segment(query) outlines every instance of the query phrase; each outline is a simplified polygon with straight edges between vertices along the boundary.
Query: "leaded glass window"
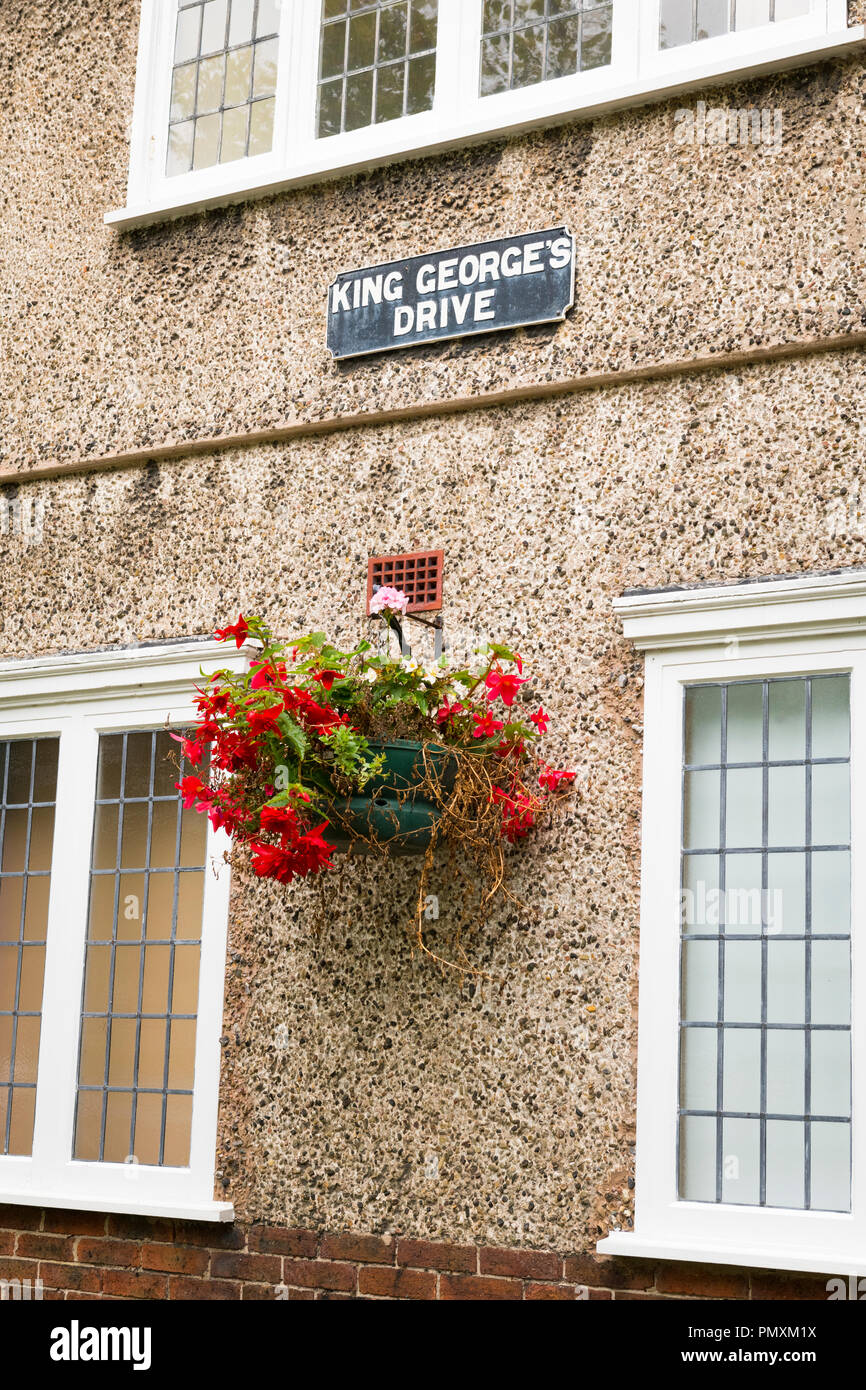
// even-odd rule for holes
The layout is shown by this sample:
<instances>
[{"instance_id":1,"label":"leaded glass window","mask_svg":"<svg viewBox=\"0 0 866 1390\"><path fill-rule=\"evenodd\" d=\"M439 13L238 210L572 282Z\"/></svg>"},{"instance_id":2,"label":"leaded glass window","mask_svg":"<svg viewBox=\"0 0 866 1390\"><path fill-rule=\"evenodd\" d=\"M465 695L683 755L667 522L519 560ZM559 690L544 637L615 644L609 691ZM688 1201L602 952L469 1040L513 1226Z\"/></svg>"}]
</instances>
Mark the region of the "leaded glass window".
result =
<instances>
[{"instance_id":1,"label":"leaded glass window","mask_svg":"<svg viewBox=\"0 0 866 1390\"><path fill-rule=\"evenodd\" d=\"M0 1154L29 1155L32 1149L38 1061L41 1027L49 893L51 876L59 740L46 738L0 742Z\"/></svg>"},{"instance_id":2,"label":"leaded glass window","mask_svg":"<svg viewBox=\"0 0 866 1390\"><path fill-rule=\"evenodd\" d=\"M178 779L177 744L166 731L104 735L100 738L82 1015L75 1157L83 1160L184 1166L189 1162L207 818L184 808L174 784Z\"/></svg>"},{"instance_id":3,"label":"leaded glass window","mask_svg":"<svg viewBox=\"0 0 866 1390\"><path fill-rule=\"evenodd\" d=\"M683 791L679 1193L684 1200L841 1212L851 1210L851 831L849 675L822 675L688 687L686 692Z\"/></svg>"},{"instance_id":4,"label":"leaded glass window","mask_svg":"<svg viewBox=\"0 0 866 1390\"><path fill-rule=\"evenodd\" d=\"M317 130L320 137L351 131L431 110L435 91L438 0L341 0L323 0L319 63Z\"/></svg>"},{"instance_id":5,"label":"leaded glass window","mask_svg":"<svg viewBox=\"0 0 866 1390\"><path fill-rule=\"evenodd\" d=\"M662 0L660 16L660 48L667 49L726 34L808 15L810 10L810 0Z\"/></svg>"},{"instance_id":6,"label":"leaded glass window","mask_svg":"<svg viewBox=\"0 0 866 1390\"><path fill-rule=\"evenodd\" d=\"M280 0L178 0L169 122L167 174L172 176L265 153L272 150L279 37Z\"/></svg>"},{"instance_id":7,"label":"leaded glass window","mask_svg":"<svg viewBox=\"0 0 866 1390\"><path fill-rule=\"evenodd\" d=\"M484 0L480 87L481 95L485 96L571 75L583 71L611 64L613 9L612 0Z\"/></svg>"}]
</instances>

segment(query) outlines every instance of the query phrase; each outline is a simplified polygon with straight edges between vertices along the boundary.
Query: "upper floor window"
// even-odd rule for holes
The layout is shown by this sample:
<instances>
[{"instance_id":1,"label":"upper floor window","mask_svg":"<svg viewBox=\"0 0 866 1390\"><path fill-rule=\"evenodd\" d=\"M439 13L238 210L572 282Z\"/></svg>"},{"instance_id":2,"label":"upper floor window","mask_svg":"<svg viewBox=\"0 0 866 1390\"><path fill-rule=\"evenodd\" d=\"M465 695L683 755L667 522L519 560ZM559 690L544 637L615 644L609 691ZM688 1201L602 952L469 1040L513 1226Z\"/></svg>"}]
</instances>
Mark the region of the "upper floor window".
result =
<instances>
[{"instance_id":1,"label":"upper floor window","mask_svg":"<svg viewBox=\"0 0 866 1390\"><path fill-rule=\"evenodd\" d=\"M480 82L481 95L487 95L565 77L585 70L610 65L612 52L613 0L484 0Z\"/></svg>"},{"instance_id":2,"label":"upper floor window","mask_svg":"<svg viewBox=\"0 0 866 1390\"><path fill-rule=\"evenodd\" d=\"M320 138L428 111L432 108L435 88L438 0L330 0L323 0L317 117L317 132Z\"/></svg>"},{"instance_id":3,"label":"upper floor window","mask_svg":"<svg viewBox=\"0 0 866 1390\"><path fill-rule=\"evenodd\" d=\"M127 208L105 219L119 227L159 220L171 212L197 210L334 175L529 128L623 107L734 74L742 76L840 51L866 37L863 27L847 27L846 0L141 0L141 28Z\"/></svg>"},{"instance_id":4,"label":"upper floor window","mask_svg":"<svg viewBox=\"0 0 866 1390\"><path fill-rule=\"evenodd\" d=\"M279 44L279 0L178 0L170 105L167 171L169 177L271 151L273 142L276 78Z\"/></svg>"},{"instance_id":5,"label":"upper floor window","mask_svg":"<svg viewBox=\"0 0 866 1390\"><path fill-rule=\"evenodd\" d=\"M671 48L791 19L808 17L812 0L662 0L660 18L660 43L662 48Z\"/></svg>"}]
</instances>

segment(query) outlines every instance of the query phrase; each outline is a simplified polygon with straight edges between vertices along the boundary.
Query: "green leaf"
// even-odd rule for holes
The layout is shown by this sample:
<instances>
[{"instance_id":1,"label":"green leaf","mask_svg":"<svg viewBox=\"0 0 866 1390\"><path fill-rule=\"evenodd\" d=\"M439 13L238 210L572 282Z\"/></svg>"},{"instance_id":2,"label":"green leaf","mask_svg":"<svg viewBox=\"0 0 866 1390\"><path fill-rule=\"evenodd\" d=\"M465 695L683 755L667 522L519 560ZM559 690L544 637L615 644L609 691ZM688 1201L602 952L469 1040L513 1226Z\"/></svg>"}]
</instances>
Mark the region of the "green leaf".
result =
<instances>
[{"instance_id":1,"label":"green leaf","mask_svg":"<svg viewBox=\"0 0 866 1390\"><path fill-rule=\"evenodd\" d=\"M277 725L284 739L294 751L299 759L303 761L306 757L310 747L310 743L308 737L304 731L285 711L279 718Z\"/></svg>"}]
</instances>

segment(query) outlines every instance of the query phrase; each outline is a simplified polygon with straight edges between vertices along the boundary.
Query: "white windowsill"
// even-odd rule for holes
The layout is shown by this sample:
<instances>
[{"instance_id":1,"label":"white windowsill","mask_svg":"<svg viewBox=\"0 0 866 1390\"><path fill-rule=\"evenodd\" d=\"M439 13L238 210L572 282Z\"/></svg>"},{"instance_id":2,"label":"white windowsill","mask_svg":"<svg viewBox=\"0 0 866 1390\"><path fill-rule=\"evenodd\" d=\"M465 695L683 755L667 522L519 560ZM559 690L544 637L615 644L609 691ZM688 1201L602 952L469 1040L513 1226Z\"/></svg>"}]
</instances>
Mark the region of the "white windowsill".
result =
<instances>
[{"instance_id":1,"label":"white windowsill","mask_svg":"<svg viewBox=\"0 0 866 1390\"><path fill-rule=\"evenodd\" d=\"M234 1221L234 1209L232 1203L215 1201L201 1204L193 1204L138 1200L121 1201L95 1199L88 1195L79 1197L38 1192L12 1193L0 1189L0 1203L40 1209L78 1210L217 1223L225 1223Z\"/></svg>"},{"instance_id":2,"label":"white windowsill","mask_svg":"<svg viewBox=\"0 0 866 1390\"><path fill-rule=\"evenodd\" d=\"M804 1272L833 1275L863 1275L866 1270L866 1250L861 1258L853 1259L830 1249L781 1250L770 1246L748 1249L723 1245L693 1244L677 1240L643 1238L634 1232L614 1232L596 1244L598 1252L605 1255L731 1265L742 1267Z\"/></svg>"},{"instance_id":3,"label":"white windowsill","mask_svg":"<svg viewBox=\"0 0 866 1390\"><path fill-rule=\"evenodd\" d=\"M655 75L600 91L575 108L572 95L566 98L549 90L558 84L538 84L538 101L515 112L504 121L484 112L457 126L443 122L441 134L431 141L427 124L421 141L411 118L395 123L394 131L376 127L376 145L362 156L336 157L328 138L316 143L315 156L280 174L256 180L240 160L236 179L226 175L227 166L220 167L218 188L209 183L204 170L200 193L193 197L160 199L148 205L131 205L107 213L103 221L117 230L131 229L238 202L260 198L292 188L365 171L395 162L570 121L584 121L627 107L665 100L675 95L710 85L728 84L841 54L866 40L866 26L855 26L824 36L772 44L732 67L726 61L704 59L696 52L694 63L663 80Z\"/></svg>"}]
</instances>

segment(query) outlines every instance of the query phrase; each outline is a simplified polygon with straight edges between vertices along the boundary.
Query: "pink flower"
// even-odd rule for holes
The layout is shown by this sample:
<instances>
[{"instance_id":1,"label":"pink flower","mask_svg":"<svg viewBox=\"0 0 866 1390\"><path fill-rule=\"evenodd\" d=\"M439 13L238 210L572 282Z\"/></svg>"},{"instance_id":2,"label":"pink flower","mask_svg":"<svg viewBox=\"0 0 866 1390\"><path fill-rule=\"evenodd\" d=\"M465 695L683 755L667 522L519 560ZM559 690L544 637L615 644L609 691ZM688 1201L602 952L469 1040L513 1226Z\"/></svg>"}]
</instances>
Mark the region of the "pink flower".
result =
<instances>
[{"instance_id":1,"label":"pink flower","mask_svg":"<svg viewBox=\"0 0 866 1390\"><path fill-rule=\"evenodd\" d=\"M488 713L483 716L473 713L472 716L476 726L473 732L473 738L490 738L502 730L504 726L502 722L493 719L492 715Z\"/></svg>"},{"instance_id":2,"label":"pink flower","mask_svg":"<svg viewBox=\"0 0 866 1390\"><path fill-rule=\"evenodd\" d=\"M540 735L546 733L549 722L549 717L543 709L543 707L539 707L538 711L530 716L531 721L537 726Z\"/></svg>"},{"instance_id":3,"label":"pink flower","mask_svg":"<svg viewBox=\"0 0 866 1390\"><path fill-rule=\"evenodd\" d=\"M539 784L543 787L551 791L557 791L561 783L569 783L574 782L576 775L575 771L555 770L545 767L543 771L539 774Z\"/></svg>"},{"instance_id":4,"label":"pink flower","mask_svg":"<svg viewBox=\"0 0 866 1390\"><path fill-rule=\"evenodd\" d=\"M409 600L405 594L395 588L386 586L379 588L370 601L370 614L377 614L385 610L393 613L398 612L406 614Z\"/></svg>"},{"instance_id":5,"label":"pink flower","mask_svg":"<svg viewBox=\"0 0 866 1390\"><path fill-rule=\"evenodd\" d=\"M521 678L512 674L504 674L496 670L491 670L484 681L488 692L488 699L493 700L499 697L507 707L512 706L521 685L525 682L525 678Z\"/></svg>"}]
</instances>

